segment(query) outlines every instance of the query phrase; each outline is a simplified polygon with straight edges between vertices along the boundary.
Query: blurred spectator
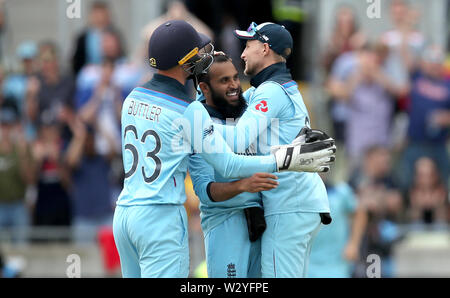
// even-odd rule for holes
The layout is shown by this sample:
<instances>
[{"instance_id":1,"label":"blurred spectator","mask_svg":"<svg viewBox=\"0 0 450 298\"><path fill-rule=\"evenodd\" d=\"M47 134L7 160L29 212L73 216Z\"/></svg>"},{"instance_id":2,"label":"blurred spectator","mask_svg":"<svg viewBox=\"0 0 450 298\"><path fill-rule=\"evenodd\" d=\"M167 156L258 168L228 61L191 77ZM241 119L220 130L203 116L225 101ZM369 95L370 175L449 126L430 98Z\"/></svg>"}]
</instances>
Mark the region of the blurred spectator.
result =
<instances>
[{"instance_id":1,"label":"blurred spectator","mask_svg":"<svg viewBox=\"0 0 450 298\"><path fill-rule=\"evenodd\" d=\"M19 113L20 117L23 117L25 106L25 98L28 81L29 78L35 74L36 68L36 63L35 59L38 53L38 49L36 44L31 41L23 41L18 47L16 52L17 56L20 60L21 64L21 68L19 73L15 73L11 74L6 77L2 87L2 92L5 97L9 97L15 101L15 103L19 109Z\"/></svg>"},{"instance_id":2,"label":"blurred spectator","mask_svg":"<svg viewBox=\"0 0 450 298\"><path fill-rule=\"evenodd\" d=\"M51 42L45 42L40 45L39 52L39 70L36 76L32 77L28 80L26 104L26 114L33 122L35 126L34 130L43 116L50 118L57 118L64 107L73 107L73 102L74 82L70 76L63 73L60 68L58 51L56 45Z\"/></svg>"},{"instance_id":3,"label":"blurred spectator","mask_svg":"<svg viewBox=\"0 0 450 298\"><path fill-rule=\"evenodd\" d=\"M187 8L183 1L177 0L171 0L167 2L167 9L164 14L163 14L157 18L152 20L144 26L141 32L141 39L140 46L138 50L138 57L145 57L145 61L148 61L148 43L151 36L154 30L161 24L170 20L183 20L191 24L197 31L210 37L213 42L215 37L213 31L202 21L195 15L190 12ZM152 75L155 70L147 65L149 64L146 62L146 70L151 72L150 73L146 73L145 78L141 82L144 83L149 80L150 80ZM187 88L194 90L192 82L188 80Z\"/></svg>"},{"instance_id":4,"label":"blurred spectator","mask_svg":"<svg viewBox=\"0 0 450 298\"><path fill-rule=\"evenodd\" d=\"M355 56L356 60L351 74L346 81L337 81L333 82L333 94L338 95L336 99L347 103L348 113L346 121L345 138L346 149L349 159L349 164L350 172L359 166L365 150L373 145L391 146L391 126L395 103L394 98L399 94L404 92L407 86L399 86L391 81L389 75L384 68L384 64L388 51L387 47L377 43L377 45L367 45L357 52Z\"/></svg>"},{"instance_id":5,"label":"blurred spectator","mask_svg":"<svg viewBox=\"0 0 450 298\"><path fill-rule=\"evenodd\" d=\"M349 113L349 108L345 100L341 100L342 94L336 90L335 86L347 81L356 68L358 62L357 53L365 43L366 39L363 33L359 31L355 14L352 8L348 6L341 6L336 13L335 23L329 40L326 45L321 62L325 70L326 80L326 84L331 97L329 102L331 119L333 123L334 135L335 139L339 142L345 142L345 136L346 124Z\"/></svg>"},{"instance_id":6,"label":"blurred spectator","mask_svg":"<svg viewBox=\"0 0 450 298\"><path fill-rule=\"evenodd\" d=\"M443 66L444 56L442 51L439 47L431 46L424 52L421 66L413 72L412 77L410 97L411 101L409 112L409 126L407 134L408 140L407 146L403 154L401 167L399 169L399 177L405 190L409 188L413 179L414 165L417 159L423 156L431 157L435 161L439 168L444 184L447 185L449 176L450 167L448 153L446 145L450 124L450 82L443 77Z\"/></svg>"},{"instance_id":7,"label":"blurred spectator","mask_svg":"<svg viewBox=\"0 0 450 298\"><path fill-rule=\"evenodd\" d=\"M327 75L331 72L334 62L338 57L347 52L351 52L357 50L364 41L365 36L359 29L354 10L349 6L340 6L336 13L332 31L329 39L326 43L322 59L322 63Z\"/></svg>"},{"instance_id":8,"label":"blurred spectator","mask_svg":"<svg viewBox=\"0 0 450 298\"><path fill-rule=\"evenodd\" d=\"M328 176L320 174L326 185L329 200L332 220L331 224L322 226L315 239L312 247L308 270L308 277L341 278L351 278L353 270L353 263L359 259L360 249L361 242L365 232L367 221L367 215L350 186L346 183L341 183L334 185L330 184L328 180Z\"/></svg>"},{"instance_id":9,"label":"blurred spectator","mask_svg":"<svg viewBox=\"0 0 450 298\"><path fill-rule=\"evenodd\" d=\"M147 48L148 42L154 30L161 24L167 21L172 20L184 20L189 23L199 32L204 34L213 39L214 35L213 31L204 23L187 9L183 1L177 0L169 1L167 10L164 14L148 23L144 28L142 32L142 38L146 45Z\"/></svg>"},{"instance_id":10,"label":"blurred spectator","mask_svg":"<svg viewBox=\"0 0 450 298\"><path fill-rule=\"evenodd\" d=\"M154 30L161 24L170 20L184 20L189 23L199 32L208 36L213 40L214 38L214 34L212 30L203 22L188 10L183 2L179 0L172 0L174 1L169 1L166 12L157 18L152 20L147 24L146 24L141 33L142 46L141 49L143 57L146 57L148 52L148 42Z\"/></svg>"},{"instance_id":11,"label":"blurred spectator","mask_svg":"<svg viewBox=\"0 0 450 298\"><path fill-rule=\"evenodd\" d=\"M389 30L381 35L381 42L389 47L389 54L386 60L386 70L390 73L390 77L396 85L406 85L409 80L409 72L414 69L420 57L425 45L425 38L420 32L416 30L420 15L419 11L404 0L392 0L390 7L390 12L393 28ZM409 100L406 93L398 95L399 99L396 110L403 111L407 109Z\"/></svg>"},{"instance_id":12,"label":"blurred spectator","mask_svg":"<svg viewBox=\"0 0 450 298\"><path fill-rule=\"evenodd\" d=\"M239 74L242 76L244 70L243 65L243 61L241 58L242 50L241 45L241 41L235 37L234 32L238 27L239 29L237 21L232 14L224 13L222 21L222 29L220 34L218 37L218 42L220 45L220 49L229 56L232 60L237 69Z\"/></svg>"},{"instance_id":13,"label":"blurred spectator","mask_svg":"<svg viewBox=\"0 0 450 298\"><path fill-rule=\"evenodd\" d=\"M420 32L416 30L420 15L420 12L415 8L410 5L404 0L393 0L390 7L391 19L393 25L393 29L386 31L381 37L382 42L388 46L390 50L390 56L388 59L388 63L401 63L405 71L412 69L424 49L425 43L425 37ZM403 77L402 79L407 79L407 77Z\"/></svg>"},{"instance_id":14,"label":"blurred spectator","mask_svg":"<svg viewBox=\"0 0 450 298\"><path fill-rule=\"evenodd\" d=\"M75 106L77 110L81 109L92 97L97 87L101 83L105 65L105 62L110 62L114 64L114 68L111 79L111 82L120 89L120 94L123 99L137 86L143 75L143 70L141 66L131 64L127 61L123 44L118 32L110 29L103 32L102 37L102 43L103 59L100 64L91 64L84 66L77 77L75 99Z\"/></svg>"},{"instance_id":15,"label":"blurred spectator","mask_svg":"<svg viewBox=\"0 0 450 298\"><path fill-rule=\"evenodd\" d=\"M31 160L30 149L25 139L21 125L17 106L10 103L3 103L0 108L0 212L0 229L12 228L12 240L19 243L25 243L27 235L27 229L29 225L29 215L25 201L25 196L27 187L32 181L32 172L30 169Z\"/></svg>"},{"instance_id":16,"label":"blurred spectator","mask_svg":"<svg viewBox=\"0 0 450 298\"><path fill-rule=\"evenodd\" d=\"M102 34L104 30L112 27L110 12L108 5L105 1L95 1L92 5L90 10L88 27L77 37L76 42L75 51L72 60L72 69L74 76L77 76L79 72L85 65L92 64L100 64L103 59L103 51L101 46Z\"/></svg>"},{"instance_id":17,"label":"blurred spectator","mask_svg":"<svg viewBox=\"0 0 450 298\"><path fill-rule=\"evenodd\" d=\"M36 174L37 196L34 208L34 224L37 226L70 226L71 222L71 211L69 197L67 190L69 186L69 177L68 172L63 163L62 142L60 131L60 126L51 113L43 113L41 116L38 136L32 146L32 153L34 161L34 166Z\"/></svg>"},{"instance_id":18,"label":"blurred spectator","mask_svg":"<svg viewBox=\"0 0 450 298\"><path fill-rule=\"evenodd\" d=\"M395 179L392 174L392 156L390 151L386 148L381 146L376 145L368 148L365 153L364 162L360 168L352 176L349 183L356 192L360 199L362 204L370 211L388 216L392 218L400 220L402 216L403 205L401 192Z\"/></svg>"},{"instance_id":19,"label":"blurred spectator","mask_svg":"<svg viewBox=\"0 0 450 298\"><path fill-rule=\"evenodd\" d=\"M88 242L92 242L96 239L97 233L102 226L112 226L113 203L111 195L110 173L111 174L110 162L117 153L114 149L113 138L109 137L110 142L108 155L99 154L95 146L95 139L102 133L91 126L85 126L82 121L76 120L71 125L73 132L73 137L66 153L65 160L72 174L72 197L74 238L79 243Z\"/></svg>"},{"instance_id":20,"label":"blurred spectator","mask_svg":"<svg viewBox=\"0 0 450 298\"><path fill-rule=\"evenodd\" d=\"M385 148L378 146L372 146L366 152L364 162L362 168L352 176L350 183L359 198L362 205L368 212L368 221L367 228L363 242L361 254L361 260L355 273L356 277L366 277L366 257L370 254L376 254L380 256L382 264L382 277L392 277L394 268L394 265L391 259L391 249L394 243L400 238L401 234L398 224L403 222L404 218L404 207L401 193L391 173L391 161L392 159L390 151Z\"/></svg>"},{"instance_id":21,"label":"blurred spectator","mask_svg":"<svg viewBox=\"0 0 450 298\"><path fill-rule=\"evenodd\" d=\"M435 225L445 228L448 221L448 201L447 203L448 194L447 190L441 178L437 167L435 163L431 158L424 157L417 160L415 164L414 182L409 191L409 211L408 209L409 222L413 224L424 225Z\"/></svg>"},{"instance_id":22,"label":"blurred spectator","mask_svg":"<svg viewBox=\"0 0 450 298\"><path fill-rule=\"evenodd\" d=\"M8 56L9 52L8 53L10 42L10 31L7 25L6 15L5 0L0 0L0 62L1 66L7 69L9 69L12 67L11 62Z\"/></svg>"},{"instance_id":23,"label":"blurred spectator","mask_svg":"<svg viewBox=\"0 0 450 298\"><path fill-rule=\"evenodd\" d=\"M79 114L82 120L90 125L94 126L98 131L103 132L96 135L95 142L97 152L102 155L109 155L111 151L118 152L121 150L120 115L122 104L122 98L120 88L112 81L115 67L114 61L110 60L105 60L102 66L101 78L93 93L91 98L87 102L79 111Z\"/></svg>"}]
</instances>

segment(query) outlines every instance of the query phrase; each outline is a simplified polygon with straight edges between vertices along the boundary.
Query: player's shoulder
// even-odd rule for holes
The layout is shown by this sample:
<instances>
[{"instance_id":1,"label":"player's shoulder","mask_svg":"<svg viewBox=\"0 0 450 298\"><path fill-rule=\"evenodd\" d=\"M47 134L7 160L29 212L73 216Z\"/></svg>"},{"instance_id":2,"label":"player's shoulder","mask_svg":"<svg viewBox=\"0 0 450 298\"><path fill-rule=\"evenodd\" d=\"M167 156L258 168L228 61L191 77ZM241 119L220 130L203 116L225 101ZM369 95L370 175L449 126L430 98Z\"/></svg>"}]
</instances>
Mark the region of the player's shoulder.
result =
<instances>
[{"instance_id":1,"label":"player's shoulder","mask_svg":"<svg viewBox=\"0 0 450 298\"><path fill-rule=\"evenodd\" d=\"M190 103L188 103L187 107L191 109L201 109L201 110L205 109L203 103L200 101L194 101Z\"/></svg>"},{"instance_id":2,"label":"player's shoulder","mask_svg":"<svg viewBox=\"0 0 450 298\"><path fill-rule=\"evenodd\" d=\"M265 82L258 86L255 90L253 94L256 97L262 96L265 97L282 97L286 95L287 95L284 86L280 82L274 81L265 81Z\"/></svg>"},{"instance_id":3,"label":"player's shoulder","mask_svg":"<svg viewBox=\"0 0 450 298\"><path fill-rule=\"evenodd\" d=\"M283 88L281 83L276 81L268 80L259 85L256 89L255 92L268 91L274 90L275 91L282 90L282 88Z\"/></svg>"},{"instance_id":4,"label":"player's shoulder","mask_svg":"<svg viewBox=\"0 0 450 298\"><path fill-rule=\"evenodd\" d=\"M198 113L204 114L202 113L207 113L206 109L200 101L193 101L185 106L184 111L184 115L189 117L194 116Z\"/></svg>"}]
</instances>

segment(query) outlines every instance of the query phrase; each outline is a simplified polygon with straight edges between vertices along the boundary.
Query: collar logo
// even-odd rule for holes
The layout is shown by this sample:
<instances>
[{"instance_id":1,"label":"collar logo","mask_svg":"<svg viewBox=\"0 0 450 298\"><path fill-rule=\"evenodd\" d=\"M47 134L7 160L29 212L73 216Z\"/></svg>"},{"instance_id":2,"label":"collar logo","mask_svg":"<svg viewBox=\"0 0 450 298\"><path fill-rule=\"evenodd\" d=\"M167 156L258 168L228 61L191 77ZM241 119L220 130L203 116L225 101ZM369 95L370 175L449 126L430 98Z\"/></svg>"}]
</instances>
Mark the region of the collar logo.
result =
<instances>
[{"instance_id":1,"label":"collar logo","mask_svg":"<svg viewBox=\"0 0 450 298\"><path fill-rule=\"evenodd\" d=\"M256 105L255 109L259 111L264 112L264 113L268 111L267 101L263 100L258 104Z\"/></svg>"}]
</instances>

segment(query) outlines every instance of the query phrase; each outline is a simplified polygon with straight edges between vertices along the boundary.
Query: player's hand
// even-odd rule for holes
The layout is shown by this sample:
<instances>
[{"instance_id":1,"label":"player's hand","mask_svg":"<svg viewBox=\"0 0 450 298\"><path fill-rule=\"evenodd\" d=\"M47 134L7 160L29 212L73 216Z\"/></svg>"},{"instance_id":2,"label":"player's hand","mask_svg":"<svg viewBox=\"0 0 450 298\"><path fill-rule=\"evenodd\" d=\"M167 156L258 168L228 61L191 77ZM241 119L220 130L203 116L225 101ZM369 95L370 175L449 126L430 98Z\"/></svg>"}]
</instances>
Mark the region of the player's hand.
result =
<instances>
[{"instance_id":1,"label":"player's hand","mask_svg":"<svg viewBox=\"0 0 450 298\"><path fill-rule=\"evenodd\" d=\"M306 126L301 129L301 130L292 143L293 144L298 144L313 143L319 141L333 141L334 144L334 140L330 137L324 132L320 130L316 129L312 129Z\"/></svg>"},{"instance_id":2,"label":"player's hand","mask_svg":"<svg viewBox=\"0 0 450 298\"><path fill-rule=\"evenodd\" d=\"M344 250L343 255L344 259L348 260L349 261L357 261L359 257L359 248L357 244L353 242L348 242Z\"/></svg>"},{"instance_id":3,"label":"player's hand","mask_svg":"<svg viewBox=\"0 0 450 298\"><path fill-rule=\"evenodd\" d=\"M242 192L247 192L254 193L262 191L267 191L273 189L277 187L279 183L276 181L278 177L272 174L266 173L256 173L252 176L244 179L239 180L239 187Z\"/></svg>"},{"instance_id":4,"label":"player's hand","mask_svg":"<svg viewBox=\"0 0 450 298\"><path fill-rule=\"evenodd\" d=\"M277 171L283 171L312 172L328 172L331 164L335 161L336 146L334 140L324 132L319 130L314 130L304 127L294 141L288 145L275 146L271 147L271 152L275 155L277 164Z\"/></svg>"}]
</instances>

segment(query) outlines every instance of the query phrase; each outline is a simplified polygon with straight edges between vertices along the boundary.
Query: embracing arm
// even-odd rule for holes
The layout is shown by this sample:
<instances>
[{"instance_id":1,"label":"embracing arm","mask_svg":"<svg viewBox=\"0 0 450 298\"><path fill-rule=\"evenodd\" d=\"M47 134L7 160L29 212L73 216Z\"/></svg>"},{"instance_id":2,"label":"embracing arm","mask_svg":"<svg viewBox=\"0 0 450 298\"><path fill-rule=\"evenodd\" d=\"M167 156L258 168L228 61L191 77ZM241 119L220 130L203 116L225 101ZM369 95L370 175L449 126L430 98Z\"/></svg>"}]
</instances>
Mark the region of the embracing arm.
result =
<instances>
[{"instance_id":1,"label":"embracing arm","mask_svg":"<svg viewBox=\"0 0 450 298\"><path fill-rule=\"evenodd\" d=\"M275 125L283 113L292 104L290 99L286 94L282 87L274 83L267 83L248 93L243 97L251 97L248 101L248 106L246 110L235 125L217 125L218 130L222 135L230 147L236 152L241 152L257 141L259 136L263 136L267 129L271 125Z\"/></svg>"},{"instance_id":2,"label":"embracing arm","mask_svg":"<svg viewBox=\"0 0 450 298\"><path fill-rule=\"evenodd\" d=\"M190 157L190 164L189 169L193 182L195 192L201 201L210 201L219 202L228 200L244 192L256 193L257 192L269 190L275 188L279 184L274 180L278 179L275 175L267 173L257 173L250 177L230 182L215 182L214 170L200 155L195 154Z\"/></svg>"},{"instance_id":3,"label":"embracing arm","mask_svg":"<svg viewBox=\"0 0 450 298\"><path fill-rule=\"evenodd\" d=\"M184 115L183 132L193 150L199 154L217 171L225 178L234 178L247 177L259 172L267 172L269 173L277 171L277 163L274 155L262 156L241 156L233 153L221 135L217 132L216 128L206 110L200 102L192 102L186 110Z\"/></svg>"},{"instance_id":4,"label":"embracing arm","mask_svg":"<svg viewBox=\"0 0 450 298\"><path fill-rule=\"evenodd\" d=\"M253 193L270 190L278 186L277 178L275 175L267 173L256 173L250 177L238 180L232 182L222 183L213 182L208 185L211 196L214 201L218 202L227 200L232 198L244 192L248 192Z\"/></svg>"}]
</instances>

